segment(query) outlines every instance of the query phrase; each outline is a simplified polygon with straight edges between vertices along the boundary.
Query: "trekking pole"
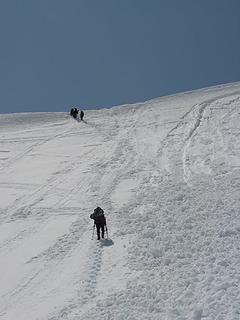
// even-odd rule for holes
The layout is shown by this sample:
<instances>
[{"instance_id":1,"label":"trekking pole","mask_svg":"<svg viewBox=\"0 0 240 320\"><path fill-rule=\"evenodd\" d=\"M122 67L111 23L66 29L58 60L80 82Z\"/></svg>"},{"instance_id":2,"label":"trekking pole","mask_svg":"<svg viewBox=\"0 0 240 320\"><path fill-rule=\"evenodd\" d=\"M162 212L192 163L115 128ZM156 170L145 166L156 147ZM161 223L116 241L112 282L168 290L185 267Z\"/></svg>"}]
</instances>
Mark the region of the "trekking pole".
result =
<instances>
[{"instance_id":1,"label":"trekking pole","mask_svg":"<svg viewBox=\"0 0 240 320\"><path fill-rule=\"evenodd\" d=\"M93 240L94 233L95 229L95 223L93 226L92 239Z\"/></svg>"},{"instance_id":2,"label":"trekking pole","mask_svg":"<svg viewBox=\"0 0 240 320\"><path fill-rule=\"evenodd\" d=\"M109 238L108 235L108 229L106 225L106 229L107 239Z\"/></svg>"}]
</instances>

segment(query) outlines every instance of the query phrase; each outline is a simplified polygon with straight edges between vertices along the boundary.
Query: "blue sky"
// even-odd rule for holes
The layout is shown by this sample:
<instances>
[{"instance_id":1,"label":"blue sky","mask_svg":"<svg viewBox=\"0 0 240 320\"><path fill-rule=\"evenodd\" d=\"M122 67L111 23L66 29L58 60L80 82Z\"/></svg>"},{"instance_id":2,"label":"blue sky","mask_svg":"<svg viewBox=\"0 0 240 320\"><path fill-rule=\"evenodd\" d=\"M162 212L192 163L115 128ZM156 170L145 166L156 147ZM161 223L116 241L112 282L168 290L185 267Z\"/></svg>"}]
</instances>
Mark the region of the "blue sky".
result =
<instances>
[{"instance_id":1,"label":"blue sky","mask_svg":"<svg viewBox=\"0 0 240 320\"><path fill-rule=\"evenodd\" d=\"M48 111L67 111L72 104L85 109L90 109L141 101L165 95L228 82L240 81L240 0L234 0L73 0L0 0L0 113L13 112Z\"/></svg>"}]
</instances>

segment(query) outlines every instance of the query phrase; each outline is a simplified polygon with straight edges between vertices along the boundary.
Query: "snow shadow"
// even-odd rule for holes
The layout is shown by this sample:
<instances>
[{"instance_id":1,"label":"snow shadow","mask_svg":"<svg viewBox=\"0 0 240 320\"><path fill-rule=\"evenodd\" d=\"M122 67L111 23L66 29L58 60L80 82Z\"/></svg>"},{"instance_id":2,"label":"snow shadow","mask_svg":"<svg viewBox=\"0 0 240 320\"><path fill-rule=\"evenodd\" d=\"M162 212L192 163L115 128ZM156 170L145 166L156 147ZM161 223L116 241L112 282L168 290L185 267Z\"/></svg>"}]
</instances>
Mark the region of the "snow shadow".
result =
<instances>
[{"instance_id":1,"label":"snow shadow","mask_svg":"<svg viewBox=\"0 0 240 320\"><path fill-rule=\"evenodd\" d=\"M100 241L101 246L110 246L114 245L114 244L113 240L109 239L105 239Z\"/></svg>"}]
</instances>

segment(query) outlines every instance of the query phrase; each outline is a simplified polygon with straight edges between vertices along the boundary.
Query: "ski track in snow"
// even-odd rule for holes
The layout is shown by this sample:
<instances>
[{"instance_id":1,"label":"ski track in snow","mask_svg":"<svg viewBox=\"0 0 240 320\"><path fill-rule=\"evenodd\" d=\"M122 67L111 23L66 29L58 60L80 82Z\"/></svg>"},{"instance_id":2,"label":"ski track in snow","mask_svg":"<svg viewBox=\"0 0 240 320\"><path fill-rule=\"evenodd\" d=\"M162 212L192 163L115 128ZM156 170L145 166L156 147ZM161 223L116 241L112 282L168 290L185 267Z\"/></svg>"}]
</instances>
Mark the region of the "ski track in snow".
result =
<instances>
[{"instance_id":1,"label":"ski track in snow","mask_svg":"<svg viewBox=\"0 0 240 320\"><path fill-rule=\"evenodd\" d=\"M0 177L0 188L5 196L0 208L0 271L7 276L1 280L0 301L0 319L81 319L123 320L144 319L238 320L240 313L238 305L240 296L239 283L239 254L240 226L238 218L240 177L239 118L240 84L231 84L168 97L130 106L116 107L109 110L89 111L88 119L83 122L77 122L63 115L27 115L0 116L4 130L0 131ZM91 240L92 224L89 215L97 204L104 208L109 228L109 240L101 241ZM28 128L23 127L27 118Z\"/></svg>"},{"instance_id":2,"label":"ski track in snow","mask_svg":"<svg viewBox=\"0 0 240 320\"><path fill-rule=\"evenodd\" d=\"M6 170L6 168L8 168L17 161L23 158L30 153L32 153L37 148L50 141L55 139L60 138L71 132L72 131L68 129L63 132L58 133L53 135L54 136L46 137L39 137L33 138L35 137L27 138L23 138L18 140L20 143L26 139L32 142L35 138L37 141L26 148L21 152L15 156L11 158L7 161L4 161L4 163L1 167L0 165L0 170ZM16 144L16 140L14 141L10 139L6 139L5 142L15 142Z\"/></svg>"},{"instance_id":3,"label":"ski track in snow","mask_svg":"<svg viewBox=\"0 0 240 320\"><path fill-rule=\"evenodd\" d=\"M204 115L204 113L206 109L212 107L210 106L223 98L231 97L235 95L239 95L234 99L230 100L228 103L229 106L234 103L240 101L240 96L239 98L240 93L239 91L235 91L234 93L227 95L219 96L218 98L212 99L203 103L198 106L198 114L196 118L196 120L193 127L190 131L189 134L186 139L183 154L183 163L184 179L186 182L190 179L191 175L191 170L189 169L188 160L188 153L192 152L191 151L191 148L192 138L196 136L198 130Z\"/></svg>"}]
</instances>

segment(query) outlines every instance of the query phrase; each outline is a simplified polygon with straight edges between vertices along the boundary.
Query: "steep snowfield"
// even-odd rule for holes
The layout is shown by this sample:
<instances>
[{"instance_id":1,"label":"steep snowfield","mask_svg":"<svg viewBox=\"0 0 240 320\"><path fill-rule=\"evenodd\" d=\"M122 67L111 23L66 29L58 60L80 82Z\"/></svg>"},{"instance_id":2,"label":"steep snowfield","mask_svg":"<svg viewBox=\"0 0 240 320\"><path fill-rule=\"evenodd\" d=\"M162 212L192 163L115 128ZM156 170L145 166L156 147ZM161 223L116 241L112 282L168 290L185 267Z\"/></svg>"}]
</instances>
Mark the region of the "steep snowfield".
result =
<instances>
[{"instance_id":1,"label":"steep snowfield","mask_svg":"<svg viewBox=\"0 0 240 320\"><path fill-rule=\"evenodd\" d=\"M61 113L12 114L0 115L0 320L74 319L123 320L236 320L240 319L240 159L240 83L235 83L166 97L138 104L86 112L85 121L80 123ZM88 216L98 204L104 208L109 228L109 240L98 242L92 239L92 222Z\"/></svg>"}]
</instances>

